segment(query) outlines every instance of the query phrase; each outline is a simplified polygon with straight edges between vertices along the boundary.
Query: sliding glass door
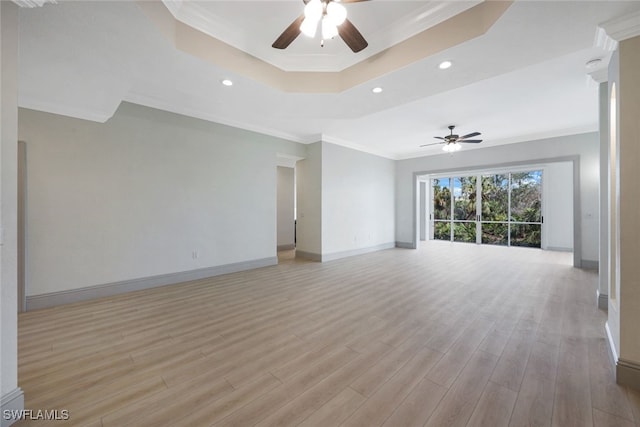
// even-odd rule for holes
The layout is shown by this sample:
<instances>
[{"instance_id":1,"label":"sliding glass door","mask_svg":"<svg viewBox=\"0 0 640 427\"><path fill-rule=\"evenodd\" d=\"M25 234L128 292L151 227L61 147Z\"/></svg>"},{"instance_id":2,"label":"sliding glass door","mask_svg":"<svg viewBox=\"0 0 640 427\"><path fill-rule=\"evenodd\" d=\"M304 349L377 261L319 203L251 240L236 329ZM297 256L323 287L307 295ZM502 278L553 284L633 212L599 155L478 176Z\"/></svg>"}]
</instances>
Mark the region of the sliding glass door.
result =
<instances>
[{"instance_id":1,"label":"sliding glass door","mask_svg":"<svg viewBox=\"0 0 640 427\"><path fill-rule=\"evenodd\" d=\"M476 188L477 176L469 176L467 177L457 177L453 178L453 204L454 208L453 217L453 241L476 243L477 227L477 209L476 202L477 190Z\"/></svg>"},{"instance_id":2,"label":"sliding glass door","mask_svg":"<svg viewBox=\"0 0 640 427\"><path fill-rule=\"evenodd\" d=\"M451 240L451 180L450 178L432 179L432 208L431 221L432 239L441 240Z\"/></svg>"},{"instance_id":3,"label":"sliding glass door","mask_svg":"<svg viewBox=\"0 0 640 427\"><path fill-rule=\"evenodd\" d=\"M513 246L541 247L542 221L542 170L438 178L432 180L432 208L431 219L432 239L462 242L471 242L496 245Z\"/></svg>"},{"instance_id":4,"label":"sliding glass door","mask_svg":"<svg viewBox=\"0 0 640 427\"><path fill-rule=\"evenodd\" d=\"M485 244L500 245L509 245L509 174L503 174L483 175L481 178L482 182L481 195L481 222L482 236L481 243Z\"/></svg>"},{"instance_id":5,"label":"sliding glass door","mask_svg":"<svg viewBox=\"0 0 640 427\"><path fill-rule=\"evenodd\" d=\"M510 220L510 246L541 247L542 212L541 208L542 204L542 171L530 171L530 172L511 173Z\"/></svg>"}]
</instances>

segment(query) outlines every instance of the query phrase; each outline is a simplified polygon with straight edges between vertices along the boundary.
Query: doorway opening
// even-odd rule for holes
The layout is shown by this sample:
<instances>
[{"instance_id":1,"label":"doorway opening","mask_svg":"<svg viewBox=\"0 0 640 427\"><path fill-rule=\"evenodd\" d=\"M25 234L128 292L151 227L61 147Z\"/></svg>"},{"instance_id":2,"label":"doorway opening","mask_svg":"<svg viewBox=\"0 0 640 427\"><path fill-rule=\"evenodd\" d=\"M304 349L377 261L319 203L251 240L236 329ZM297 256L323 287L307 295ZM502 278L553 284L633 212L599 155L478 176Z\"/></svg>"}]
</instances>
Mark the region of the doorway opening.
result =
<instances>
[{"instance_id":1,"label":"doorway opening","mask_svg":"<svg viewBox=\"0 0 640 427\"><path fill-rule=\"evenodd\" d=\"M277 166L277 184L276 219L277 225L276 229L277 239L277 251L279 261L291 259L295 258L296 234L296 193L295 162L293 167L281 166Z\"/></svg>"}]
</instances>

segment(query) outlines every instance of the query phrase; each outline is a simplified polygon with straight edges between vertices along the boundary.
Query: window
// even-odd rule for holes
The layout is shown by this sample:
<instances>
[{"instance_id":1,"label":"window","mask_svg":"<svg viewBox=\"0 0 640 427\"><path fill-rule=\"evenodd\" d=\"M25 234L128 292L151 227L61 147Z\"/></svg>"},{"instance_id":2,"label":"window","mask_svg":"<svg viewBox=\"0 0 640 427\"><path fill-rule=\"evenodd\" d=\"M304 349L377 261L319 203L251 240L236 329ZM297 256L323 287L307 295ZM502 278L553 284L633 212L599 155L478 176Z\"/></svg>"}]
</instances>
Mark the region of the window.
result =
<instances>
[{"instance_id":1,"label":"window","mask_svg":"<svg viewBox=\"0 0 640 427\"><path fill-rule=\"evenodd\" d=\"M431 219L432 239L511 246L541 247L542 221L542 170L501 173L439 178L432 179L432 192Z\"/></svg>"}]
</instances>

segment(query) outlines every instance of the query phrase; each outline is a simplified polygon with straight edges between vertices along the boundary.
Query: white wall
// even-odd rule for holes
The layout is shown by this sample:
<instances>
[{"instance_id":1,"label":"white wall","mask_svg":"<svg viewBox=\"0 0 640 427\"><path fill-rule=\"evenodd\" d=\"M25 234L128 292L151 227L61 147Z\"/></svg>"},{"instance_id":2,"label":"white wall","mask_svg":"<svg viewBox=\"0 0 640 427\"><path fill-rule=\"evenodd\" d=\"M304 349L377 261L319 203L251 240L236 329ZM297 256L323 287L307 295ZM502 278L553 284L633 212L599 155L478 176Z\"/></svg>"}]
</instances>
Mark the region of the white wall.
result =
<instances>
[{"instance_id":1,"label":"white wall","mask_svg":"<svg viewBox=\"0 0 640 427\"><path fill-rule=\"evenodd\" d=\"M573 250L573 164L570 162L559 162L545 164L543 175L544 227L544 248L555 250Z\"/></svg>"},{"instance_id":2,"label":"white wall","mask_svg":"<svg viewBox=\"0 0 640 427\"><path fill-rule=\"evenodd\" d=\"M22 409L23 405L22 393L17 384L17 217L17 122L18 118L17 95L18 36L18 7L11 2L1 1L0 6L0 127L0 225L2 236L0 252L0 409ZM0 415L0 425L5 426L11 424Z\"/></svg>"},{"instance_id":3,"label":"white wall","mask_svg":"<svg viewBox=\"0 0 640 427\"><path fill-rule=\"evenodd\" d=\"M582 260L594 262L598 260L598 229L599 147L599 138L597 132L514 144L461 151L453 154L446 154L398 161L396 167L396 240L402 244L410 245L415 241L414 228L414 218L416 209L414 205L414 173L442 172L452 170L469 169L530 163L543 163L541 160L574 156L579 156L580 164L581 234L582 249L579 255Z\"/></svg>"},{"instance_id":4,"label":"white wall","mask_svg":"<svg viewBox=\"0 0 640 427\"><path fill-rule=\"evenodd\" d=\"M294 207L295 199L294 195L295 187L295 172L294 168L284 167L279 166L277 169L277 244L278 248L284 248L293 247L294 243Z\"/></svg>"},{"instance_id":5,"label":"white wall","mask_svg":"<svg viewBox=\"0 0 640 427\"><path fill-rule=\"evenodd\" d=\"M395 161L329 143L323 141L322 146L322 248L323 260L353 253L369 248L378 248L385 245L392 247L395 243L394 227L395 177Z\"/></svg>"},{"instance_id":6,"label":"white wall","mask_svg":"<svg viewBox=\"0 0 640 427\"><path fill-rule=\"evenodd\" d=\"M27 143L27 296L268 258L276 256L276 153L304 155L304 146L276 138L131 104L123 103L111 119L103 124L21 109L19 115L19 137Z\"/></svg>"}]
</instances>

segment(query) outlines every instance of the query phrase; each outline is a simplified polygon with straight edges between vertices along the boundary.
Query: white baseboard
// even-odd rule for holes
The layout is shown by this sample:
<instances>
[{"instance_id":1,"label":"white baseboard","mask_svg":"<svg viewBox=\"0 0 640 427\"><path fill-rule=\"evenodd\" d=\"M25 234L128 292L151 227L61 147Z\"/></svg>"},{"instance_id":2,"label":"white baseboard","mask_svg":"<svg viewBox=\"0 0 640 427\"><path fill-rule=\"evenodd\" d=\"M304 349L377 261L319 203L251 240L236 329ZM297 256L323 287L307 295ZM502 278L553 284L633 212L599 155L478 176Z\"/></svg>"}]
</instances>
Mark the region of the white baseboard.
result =
<instances>
[{"instance_id":1,"label":"white baseboard","mask_svg":"<svg viewBox=\"0 0 640 427\"><path fill-rule=\"evenodd\" d=\"M395 241L369 247L331 253L319 254L296 249L296 257L299 258L319 262L326 262L348 257L355 256L396 247Z\"/></svg>"},{"instance_id":2,"label":"white baseboard","mask_svg":"<svg viewBox=\"0 0 640 427\"><path fill-rule=\"evenodd\" d=\"M364 254L393 248L396 246L394 242L390 242L369 247L361 248L356 249L325 254L322 254L321 258L322 262L330 261Z\"/></svg>"},{"instance_id":3,"label":"white baseboard","mask_svg":"<svg viewBox=\"0 0 640 427\"><path fill-rule=\"evenodd\" d=\"M616 382L621 385L629 387L640 391L640 364L619 358L609 326L608 322L605 322L606 339L609 345L609 355L612 360L615 370Z\"/></svg>"},{"instance_id":4,"label":"white baseboard","mask_svg":"<svg viewBox=\"0 0 640 427\"><path fill-rule=\"evenodd\" d=\"M27 311L45 308L92 299L115 295L128 292L169 285L211 277L278 264L277 257L265 258L187 271L117 282L100 285L38 295L27 296Z\"/></svg>"},{"instance_id":5,"label":"white baseboard","mask_svg":"<svg viewBox=\"0 0 640 427\"><path fill-rule=\"evenodd\" d=\"M632 388L636 390L640 390L640 365L633 362L624 360L619 358L616 364L616 381L618 384Z\"/></svg>"},{"instance_id":6,"label":"white baseboard","mask_svg":"<svg viewBox=\"0 0 640 427\"><path fill-rule=\"evenodd\" d=\"M277 247L277 251L280 251L291 250L295 249L295 244L291 243L293 244L278 245Z\"/></svg>"},{"instance_id":7,"label":"white baseboard","mask_svg":"<svg viewBox=\"0 0 640 427\"><path fill-rule=\"evenodd\" d=\"M548 246L544 249L551 251L568 252L573 252L573 248L561 247Z\"/></svg>"},{"instance_id":8,"label":"white baseboard","mask_svg":"<svg viewBox=\"0 0 640 427\"><path fill-rule=\"evenodd\" d=\"M19 420L11 418L11 412L4 412L7 411L22 411L24 408L24 395L22 390L18 387L12 391L0 397L0 427L8 427Z\"/></svg>"},{"instance_id":9,"label":"white baseboard","mask_svg":"<svg viewBox=\"0 0 640 427\"><path fill-rule=\"evenodd\" d=\"M582 269L593 270L598 270L599 268L599 262L596 260L586 260L582 259L581 262L581 267Z\"/></svg>"},{"instance_id":10,"label":"white baseboard","mask_svg":"<svg viewBox=\"0 0 640 427\"><path fill-rule=\"evenodd\" d=\"M296 249L295 255L297 259L298 258L319 262L321 262L322 258L321 254L319 254L311 252L303 251L299 249Z\"/></svg>"},{"instance_id":11,"label":"white baseboard","mask_svg":"<svg viewBox=\"0 0 640 427\"><path fill-rule=\"evenodd\" d=\"M618 355L616 350L615 343L612 336L609 326L608 322L609 321L605 322L605 329L607 342L609 345L609 355L614 365L617 364L618 359Z\"/></svg>"},{"instance_id":12,"label":"white baseboard","mask_svg":"<svg viewBox=\"0 0 640 427\"><path fill-rule=\"evenodd\" d=\"M609 295L601 293L598 289L596 293L597 299L597 305L599 309L606 311L608 311L608 296Z\"/></svg>"},{"instance_id":13,"label":"white baseboard","mask_svg":"<svg viewBox=\"0 0 640 427\"><path fill-rule=\"evenodd\" d=\"M395 247L399 248L410 249L416 249L416 245L414 243L410 242L406 242L396 241L395 243Z\"/></svg>"}]
</instances>

